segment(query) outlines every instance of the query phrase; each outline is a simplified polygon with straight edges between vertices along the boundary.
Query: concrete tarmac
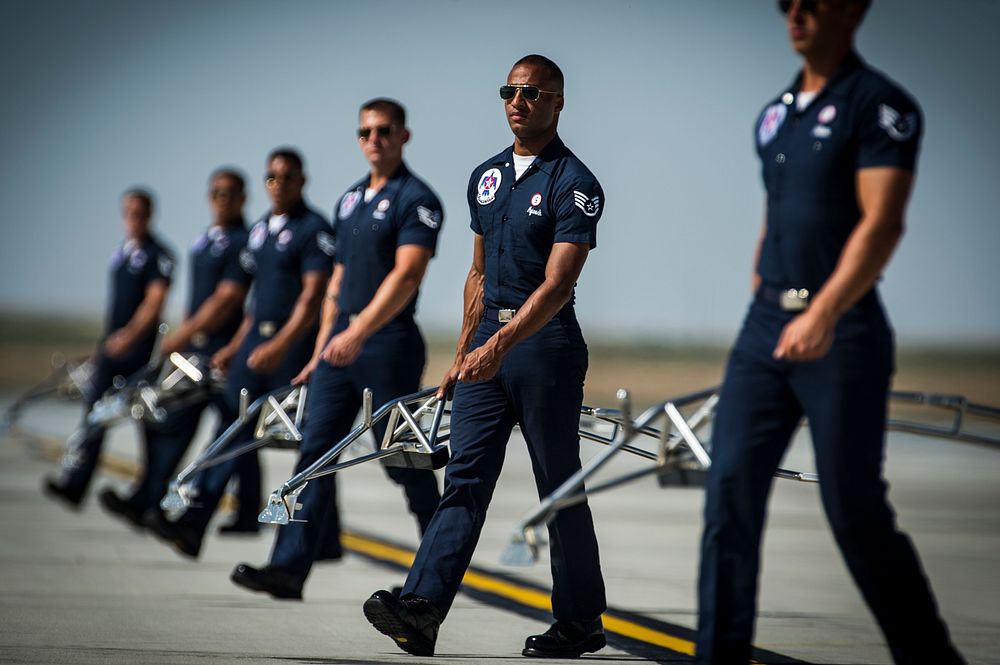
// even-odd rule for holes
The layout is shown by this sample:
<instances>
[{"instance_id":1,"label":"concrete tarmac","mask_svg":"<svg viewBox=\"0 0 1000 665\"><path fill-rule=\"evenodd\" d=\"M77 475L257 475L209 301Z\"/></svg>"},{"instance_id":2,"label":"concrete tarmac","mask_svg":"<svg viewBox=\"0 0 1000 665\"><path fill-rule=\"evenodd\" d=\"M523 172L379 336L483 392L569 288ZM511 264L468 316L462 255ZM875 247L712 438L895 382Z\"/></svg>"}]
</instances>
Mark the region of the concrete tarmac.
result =
<instances>
[{"instance_id":1,"label":"concrete tarmac","mask_svg":"<svg viewBox=\"0 0 1000 665\"><path fill-rule=\"evenodd\" d=\"M27 407L16 431L0 438L0 663L431 663L530 662L519 654L525 636L546 630L545 614L505 591L460 594L440 634L435 659L414 658L403 653L365 621L360 606L372 591L402 583L404 572L365 544L387 541L404 549L417 545L416 525L405 512L403 496L374 463L345 470L339 480L345 527L359 535L342 562L318 564L306 585L304 602L277 601L236 588L227 577L236 562L264 563L273 538L269 527L256 537L209 537L199 562L187 561L147 535L128 528L101 511L94 492L79 513L43 498L39 488L43 476L56 470L51 451L79 420L79 405L49 401ZM1000 662L1000 450L894 433L889 438L886 472L900 524L915 542L954 640L971 664ZM610 606L627 634L609 633L609 648L584 658L587 663L691 662L685 652L695 624L695 587L703 495L701 489L659 488L651 477L590 499L598 531ZM876 626L847 573L826 526L815 485L776 480L765 541L756 641L767 661L872 665L892 662ZM549 588L547 554L532 568L504 568L497 563L515 522L537 504L524 442L515 434L473 566L503 585ZM138 457L133 427L124 424L111 431L106 451L115 464L95 481L95 488L128 486L121 474ZM275 488L289 476L294 458L291 452L264 452L265 487ZM785 461L785 468L813 470L807 435L801 433ZM616 457L601 477L640 468L646 462ZM583 442L584 457L597 453L599 445ZM203 444L213 425L203 427L198 439Z\"/></svg>"}]
</instances>

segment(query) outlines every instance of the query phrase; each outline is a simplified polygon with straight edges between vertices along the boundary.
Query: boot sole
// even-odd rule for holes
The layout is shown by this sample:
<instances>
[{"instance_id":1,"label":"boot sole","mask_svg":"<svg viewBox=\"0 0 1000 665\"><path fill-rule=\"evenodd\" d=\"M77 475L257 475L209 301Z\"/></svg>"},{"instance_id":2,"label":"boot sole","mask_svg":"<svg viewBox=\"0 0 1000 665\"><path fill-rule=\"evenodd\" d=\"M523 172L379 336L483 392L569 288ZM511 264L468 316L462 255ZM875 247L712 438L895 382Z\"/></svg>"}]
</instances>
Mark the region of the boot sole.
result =
<instances>
[{"instance_id":1,"label":"boot sole","mask_svg":"<svg viewBox=\"0 0 1000 665\"><path fill-rule=\"evenodd\" d=\"M400 649L412 655L425 657L434 656L434 644L428 644L428 640L423 636L415 632L410 625L405 622L380 601L376 599L369 598L363 605L364 616L381 633L391 638Z\"/></svg>"},{"instance_id":2,"label":"boot sole","mask_svg":"<svg viewBox=\"0 0 1000 665\"><path fill-rule=\"evenodd\" d=\"M581 657L583 654L596 652L602 649L608 644L605 636L602 634L590 638L576 648L562 651L543 651L532 648L525 648L522 652L522 656L537 658L561 658L565 659Z\"/></svg>"}]
</instances>

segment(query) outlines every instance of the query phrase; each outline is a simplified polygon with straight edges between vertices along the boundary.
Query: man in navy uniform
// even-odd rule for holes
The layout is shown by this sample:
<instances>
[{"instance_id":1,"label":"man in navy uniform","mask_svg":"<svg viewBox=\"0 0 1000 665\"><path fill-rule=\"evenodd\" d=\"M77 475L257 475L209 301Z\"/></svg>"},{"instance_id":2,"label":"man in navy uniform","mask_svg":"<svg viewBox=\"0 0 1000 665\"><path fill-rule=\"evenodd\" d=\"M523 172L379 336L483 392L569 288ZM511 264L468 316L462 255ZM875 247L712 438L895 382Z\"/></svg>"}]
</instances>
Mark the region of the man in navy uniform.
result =
<instances>
[{"instance_id":1,"label":"man in navy uniform","mask_svg":"<svg viewBox=\"0 0 1000 665\"><path fill-rule=\"evenodd\" d=\"M864 63L853 49L854 35L868 6L867 0L781 0L792 46L803 58L803 69L790 87L764 109L755 128L767 196L766 215L755 259L754 299L729 359L714 425L712 465L708 475L700 578L697 659L700 663L747 663L751 658L761 535L772 476L803 416L809 421L824 508L847 567L880 625L896 663L962 663L949 638L911 542L897 529L882 473L887 398L894 364L892 335L875 287L902 233L922 129L920 112L914 101L893 82Z\"/></svg>"},{"instance_id":2,"label":"man in navy uniform","mask_svg":"<svg viewBox=\"0 0 1000 665\"><path fill-rule=\"evenodd\" d=\"M344 193L335 212L334 233L336 240L335 262L324 305L321 330L313 358L295 381L309 381L305 431L296 473L307 467L350 431L362 402L363 389L371 388L375 406L419 390L426 357L424 341L414 319L419 287L434 252L443 218L442 205L432 190L409 170L403 160L403 149L410 137L403 106L394 100L379 98L364 103L359 110L359 145L370 166L370 173ZM300 497L302 507L294 514L297 521L279 528L269 564L261 569L244 563L236 566L231 577L235 584L279 598L301 599L302 587L322 544L339 538L340 525L335 496L335 474L311 481ZM410 510L423 534L433 516L440 496L433 471L386 467L389 477L403 486ZM373 430L377 441L381 441L387 424L383 419Z\"/></svg>"},{"instance_id":3,"label":"man in navy uniform","mask_svg":"<svg viewBox=\"0 0 1000 665\"><path fill-rule=\"evenodd\" d=\"M104 439L105 428L87 424L86 417L93 405L114 383L115 377L127 377L145 366L151 357L175 262L172 252L152 234L153 195L145 189L133 188L122 194L121 204L126 240L111 258L110 291L104 336L97 351L94 374L85 398L84 421L67 443L66 465L60 478L46 478L43 487L46 493L76 508L80 505L96 469Z\"/></svg>"},{"instance_id":4,"label":"man in navy uniform","mask_svg":"<svg viewBox=\"0 0 1000 665\"><path fill-rule=\"evenodd\" d=\"M596 240L596 226L603 209L603 194L597 179L557 136L557 124L564 104L562 71L544 56L528 55L514 65L500 91L515 144L473 170L467 191L474 239L473 261L464 290L465 313L455 361L441 382L441 397L455 387L451 424L451 454L440 505L424 536L399 600L387 591L378 591L363 604L367 619L402 649L414 655L433 655L439 625L449 610L473 554L503 461L506 443L515 424L519 424L528 447L539 496L546 496L580 468L578 427L589 354L574 312L574 285ZM605 646L601 616L607 605L590 508L583 502L561 512L549 525L554 624L545 634L528 637L523 654L536 657L577 657Z\"/></svg>"},{"instance_id":5,"label":"man in navy uniform","mask_svg":"<svg viewBox=\"0 0 1000 665\"><path fill-rule=\"evenodd\" d=\"M252 302L240 328L230 342L214 355L213 364L229 371L223 393L219 436L238 417L240 389L247 388L251 401L290 382L309 361L318 331L318 316L332 262L333 243L328 222L305 203L301 194L306 181L301 155L289 148L279 148L268 156L265 183L272 208L251 230L243 260L255 273ZM242 525L237 522L236 527L255 531L261 499L259 462L256 450L208 468L198 476L196 506L191 507L174 523L158 512L147 512L144 522L154 534L173 545L181 553L194 559L198 556L208 524L223 495L227 483L234 472L239 472ZM252 427L248 425L244 434L252 435Z\"/></svg>"},{"instance_id":6,"label":"man in navy uniform","mask_svg":"<svg viewBox=\"0 0 1000 665\"><path fill-rule=\"evenodd\" d=\"M210 176L208 197L212 213L212 225L198 237L190 251L191 283L187 319L161 344L161 352L166 356L174 352L200 355L206 368L210 357L228 343L238 330L243 317L243 306L252 276L240 263L240 256L246 246L248 234L243 209L246 199L244 177L234 168L220 168ZM157 508L169 481L195 434L205 408L213 402L207 397L202 401L183 406L169 413L165 422L147 430L144 471L130 496L123 498L108 487L98 495L102 504L111 514L124 518L131 525L142 526L141 516L148 510Z\"/></svg>"}]
</instances>

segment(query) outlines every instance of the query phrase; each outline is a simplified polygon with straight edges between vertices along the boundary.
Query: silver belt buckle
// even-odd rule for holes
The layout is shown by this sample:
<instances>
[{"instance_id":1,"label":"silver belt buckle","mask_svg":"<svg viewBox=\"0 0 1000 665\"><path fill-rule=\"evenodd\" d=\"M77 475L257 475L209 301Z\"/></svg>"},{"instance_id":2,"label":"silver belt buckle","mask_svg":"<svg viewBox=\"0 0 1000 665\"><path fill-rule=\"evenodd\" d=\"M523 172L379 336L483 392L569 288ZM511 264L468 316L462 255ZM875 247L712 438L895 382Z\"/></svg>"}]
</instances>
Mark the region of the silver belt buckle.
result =
<instances>
[{"instance_id":1,"label":"silver belt buckle","mask_svg":"<svg viewBox=\"0 0 1000 665\"><path fill-rule=\"evenodd\" d=\"M498 313L498 321L501 323L506 323L511 321L516 311L515 309L500 309Z\"/></svg>"},{"instance_id":2,"label":"silver belt buckle","mask_svg":"<svg viewBox=\"0 0 1000 665\"><path fill-rule=\"evenodd\" d=\"M277 329L275 322L271 321L265 321L260 323L258 327L258 331L261 337L268 338L274 335Z\"/></svg>"},{"instance_id":3,"label":"silver belt buckle","mask_svg":"<svg viewBox=\"0 0 1000 665\"><path fill-rule=\"evenodd\" d=\"M780 306L783 311L800 311L807 308L809 300L809 291L806 289L789 289L782 292L780 298Z\"/></svg>"},{"instance_id":4,"label":"silver belt buckle","mask_svg":"<svg viewBox=\"0 0 1000 665\"><path fill-rule=\"evenodd\" d=\"M348 316L348 323L352 323L357 319L358 315L359 314L351 314L349 315Z\"/></svg>"}]
</instances>

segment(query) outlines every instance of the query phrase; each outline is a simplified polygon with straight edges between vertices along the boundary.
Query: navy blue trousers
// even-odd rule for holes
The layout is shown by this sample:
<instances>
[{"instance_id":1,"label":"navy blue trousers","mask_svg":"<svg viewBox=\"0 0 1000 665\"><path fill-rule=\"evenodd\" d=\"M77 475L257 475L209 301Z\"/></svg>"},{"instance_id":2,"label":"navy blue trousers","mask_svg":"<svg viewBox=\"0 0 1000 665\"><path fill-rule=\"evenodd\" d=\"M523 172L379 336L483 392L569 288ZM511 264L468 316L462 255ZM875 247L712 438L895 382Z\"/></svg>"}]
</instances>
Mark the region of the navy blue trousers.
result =
<instances>
[{"instance_id":1,"label":"navy blue trousers","mask_svg":"<svg viewBox=\"0 0 1000 665\"><path fill-rule=\"evenodd\" d=\"M107 428L87 424L86 418L94 404L112 387L115 376L126 378L145 367L150 357L150 344L145 344L143 348L122 359L110 359L101 354L97 356L95 371L85 398L82 423L73 437L81 437L77 449L80 456L77 465L67 472L62 482L68 488L84 493L91 483L98 463ZM143 425L138 427L142 437L148 436L147 427Z\"/></svg>"},{"instance_id":2,"label":"navy blue trousers","mask_svg":"<svg viewBox=\"0 0 1000 665\"><path fill-rule=\"evenodd\" d=\"M472 558L504 460L506 446L514 425L519 423L528 447L539 498L549 494L580 468L579 422L588 357L587 348L572 310L567 310L509 352L494 379L475 383L459 383L455 389L451 420L451 458L446 468L444 489L440 504L422 541L402 593L428 598L443 614L448 612ZM549 525L553 616L558 620L593 621L607 608L591 511L585 502L561 511ZM475 336L472 348L480 346L503 325L484 319Z\"/></svg>"},{"instance_id":3,"label":"navy blue trousers","mask_svg":"<svg viewBox=\"0 0 1000 665\"><path fill-rule=\"evenodd\" d=\"M962 662L951 643L909 537L898 531L882 474L887 399L893 367L893 337L875 292L871 292L839 321L832 350L820 360L794 363L772 359L782 328L795 316L759 298L753 302L729 359L712 433L712 464L707 478L699 589L699 620L696 661L700 663L749 663L755 618L761 539L767 501L774 474L803 415L808 418L824 510L849 571L885 635L896 663Z\"/></svg>"},{"instance_id":4,"label":"navy blue trousers","mask_svg":"<svg viewBox=\"0 0 1000 665\"><path fill-rule=\"evenodd\" d=\"M376 409L388 401L418 391L426 359L425 345L417 326L411 321L391 323L367 341L359 357L348 367L335 367L322 361L310 379L305 426L296 473L306 468L350 432L362 403L362 391L367 387L373 391L373 403ZM279 527L269 565L287 570L305 580L324 543L339 541L340 521L336 498L336 473L310 481L300 496L301 507L294 518L304 520ZM440 495L433 471L384 467L390 478L403 487L409 510L416 519L421 533L426 529L437 507ZM383 419L373 428L376 441L380 444L388 422ZM346 316L342 319L333 334L347 327Z\"/></svg>"},{"instance_id":5,"label":"navy blue trousers","mask_svg":"<svg viewBox=\"0 0 1000 665\"><path fill-rule=\"evenodd\" d=\"M246 387L251 402L270 391L286 386L310 359L314 347L316 331L311 331L295 342L287 352L278 368L267 374L257 373L247 367L247 358L257 346L266 341L253 330L246 338L232 361L220 404L220 423L216 437L220 436L238 418L240 390ZM254 523L262 504L261 477L258 451L254 450L206 469L197 475L194 481L198 489L197 506L188 509L178 521L204 531L221 500L228 482L235 473L239 475L239 516L237 521ZM243 436L237 436L230 446L238 447L251 440L256 422L252 419L245 427Z\"/></svg>"},{"instance_id":6,"label":"navy blue trousers","mask_svg":"<svg viewBox=\"0 0 1000 665\"><path fill-rule=\"evenodd\" d=\"M203 412L210 406L214 405L220 411L218 403L221 397L213 400L209 399L187 405L169 412L165 421L159 425L147 427L144 450L145 464L141 475L127 500L131 508L140 514L146 511L157 507L197 431Z\"/></svg>"}]
</instances>

